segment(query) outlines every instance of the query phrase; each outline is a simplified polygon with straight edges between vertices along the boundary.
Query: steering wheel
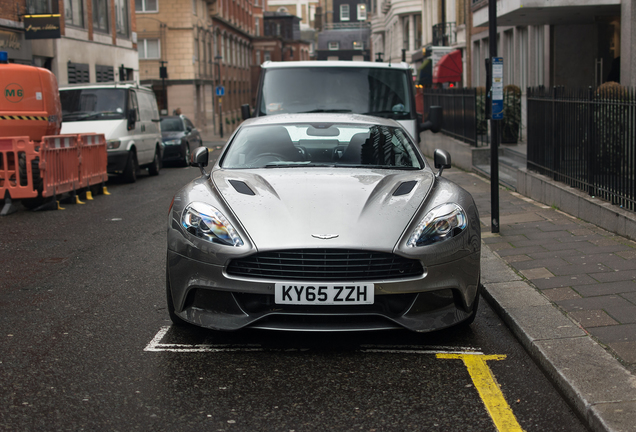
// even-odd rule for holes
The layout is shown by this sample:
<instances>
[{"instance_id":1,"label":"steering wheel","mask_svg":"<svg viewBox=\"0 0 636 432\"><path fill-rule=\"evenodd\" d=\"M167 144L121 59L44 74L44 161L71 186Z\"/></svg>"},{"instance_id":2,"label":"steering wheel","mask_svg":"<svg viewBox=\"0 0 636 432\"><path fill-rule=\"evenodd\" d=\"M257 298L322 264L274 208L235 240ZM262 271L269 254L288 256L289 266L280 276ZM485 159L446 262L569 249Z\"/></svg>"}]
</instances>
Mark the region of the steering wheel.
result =
<instances>
[{"instance_id":1,"label":"steering wheel","mask_svg":"<svg viewBox=\"0 0 636 432\"><path fill-rule=\"evenodd\" d=\"M269 162L278 161L286 161L288 158L280 154L271 152L269 153L264 153L260 154L253 160L251 164L252 166L257 165L255 166L261 165L265 165Z\"/></svg>"}]
</instances>

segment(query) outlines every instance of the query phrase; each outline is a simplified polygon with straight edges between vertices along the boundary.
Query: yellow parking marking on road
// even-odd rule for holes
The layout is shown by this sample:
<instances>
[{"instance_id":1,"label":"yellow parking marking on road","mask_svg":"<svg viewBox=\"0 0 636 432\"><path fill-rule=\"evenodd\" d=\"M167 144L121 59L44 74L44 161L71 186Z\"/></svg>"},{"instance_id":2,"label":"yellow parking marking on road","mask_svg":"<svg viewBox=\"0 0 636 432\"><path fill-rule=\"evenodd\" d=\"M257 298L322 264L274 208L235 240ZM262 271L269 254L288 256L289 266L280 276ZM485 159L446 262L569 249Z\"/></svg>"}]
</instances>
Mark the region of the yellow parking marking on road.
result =
<instances>
[{"instance_id":1,"label":"yellow parking marking on road","mask_svg":"<svg viewBox=\"0 0 636 432\"><path fill-rule=\"evenodd\" d=\"M446 353L438 353L436 358L443 359L458 359L463 361L480 396L485 405L487 410L499 432L523 432L506 400L486 362L489 360L502 360L507 357L503 355L456 354Z\"/></svg>"}]
</instances>

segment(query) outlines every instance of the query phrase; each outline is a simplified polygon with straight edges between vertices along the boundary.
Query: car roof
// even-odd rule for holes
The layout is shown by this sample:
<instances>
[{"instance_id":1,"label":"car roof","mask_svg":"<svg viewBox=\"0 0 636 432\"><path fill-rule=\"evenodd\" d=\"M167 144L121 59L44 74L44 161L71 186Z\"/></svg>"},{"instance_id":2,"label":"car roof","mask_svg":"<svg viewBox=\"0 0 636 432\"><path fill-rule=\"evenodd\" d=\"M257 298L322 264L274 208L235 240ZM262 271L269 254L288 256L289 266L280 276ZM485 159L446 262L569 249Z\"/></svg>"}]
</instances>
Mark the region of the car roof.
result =
<instances>
[{"instance_id":1,"label":"car roof","mask_svg":"<svg viewBox=\"0 0 636 432\"><path fill-rule=\"evenodd\" d=\"M399 123L392 119L383 118L366 115L343 113L292 113L290 114L279 114L263 116L248 119L242 123L242 126L263 125L281 125L303 123L343 123L365 125L378 125L383 126L402 127Z\"/></svg>"},{"instance_id":2,"label":"car roof","mask_svg":"<svg viewBox=\"0 0 636 432\"><path fill-rule=\"evenodd\" d=\"M269 61L265 62L260 66L264 69L285 68L321 67L325 67L332 68L336 67L359 68L376 68L383 69L390 68L407 70L411 68L409 64L401 62L399 63L374 62L360 61L348 61L328 60L324 61L298 61L276 62Z\"/></svg>"}]
</instances>

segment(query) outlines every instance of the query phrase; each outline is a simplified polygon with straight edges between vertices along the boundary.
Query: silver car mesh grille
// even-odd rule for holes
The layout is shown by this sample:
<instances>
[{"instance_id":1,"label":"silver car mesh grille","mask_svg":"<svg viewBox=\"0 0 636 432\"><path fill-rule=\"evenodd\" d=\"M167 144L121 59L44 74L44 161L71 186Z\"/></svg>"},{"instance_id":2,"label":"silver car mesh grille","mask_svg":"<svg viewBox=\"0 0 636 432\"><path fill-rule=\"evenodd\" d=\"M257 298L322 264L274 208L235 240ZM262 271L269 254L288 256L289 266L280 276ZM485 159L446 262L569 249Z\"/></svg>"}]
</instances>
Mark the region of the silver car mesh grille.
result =
<instances>
[{"instance_id":1,"label":"silver car mesh grille","mask_svg":"<svg viewBox=\"0 0 636 432\"><path fill-rule=\"evenodd\" d=\"M231 261L227 269L227 274L235 276L299 281L299 280L322 281L364 281L398 279L421 276L424 271L420 261L406 258L388 253L353 250L329 249L300 249L292 250L263 252Z\"/></svg>"}]
</instances>

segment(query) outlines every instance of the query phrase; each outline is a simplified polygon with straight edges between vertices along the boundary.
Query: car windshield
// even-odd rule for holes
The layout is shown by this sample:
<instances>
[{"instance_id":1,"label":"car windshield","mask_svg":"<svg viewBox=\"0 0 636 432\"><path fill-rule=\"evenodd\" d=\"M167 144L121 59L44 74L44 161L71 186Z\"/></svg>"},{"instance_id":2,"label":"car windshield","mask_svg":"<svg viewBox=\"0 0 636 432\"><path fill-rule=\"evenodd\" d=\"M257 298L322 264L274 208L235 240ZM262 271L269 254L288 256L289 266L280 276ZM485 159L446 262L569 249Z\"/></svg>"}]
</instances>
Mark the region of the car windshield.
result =
<instances>
[{"instance_id":1,"label":"car windshield","mask_svg":"<svg viewBox=\"0 0 636 432\"><path fill-rule=\"evenodd\" d=\"M317 123L309 124L259 125L245 127L238 132L230 144L220 164L224 168L232 169L324 166L390 169L421 169L423 164L406 132L400 127L373 125Z\"/></svg>"},{"instance_id":2,"label":"car windshield","mask_svg":"<svg viewBox=\"0 0 636 432\"><path fill-rule=\"evenodd\" d=\"M126 118L126 89L69 89L67 90L60 90L60 96L63 114L63 121L102 120L122 119Z\"/></svg>"},{"instance_id":3,"label":"car windshield","mask_svg":"<svg viewBox=\"0 0 636 432\"><path fill-rule=\"evenodd\" d=\"M162 132L179 132L184 130L183 123L180 118L174 117L161 118L161 128Z\"/></svg>"},{"instance_id":4,"label":"car windshield","mask_svg":"<svg viewBox=\"0 0 636 432\"><path fill-rule=\"evenodd\" d=\"M396 119L408 119L412 117L408 79L403 69L366 68L362 67L336 67L332 68L320 67L269 68L264 75L262 98L260 109L262 114L321 112L347 112L372 115Z\"/></svg>"}]
</instances>

